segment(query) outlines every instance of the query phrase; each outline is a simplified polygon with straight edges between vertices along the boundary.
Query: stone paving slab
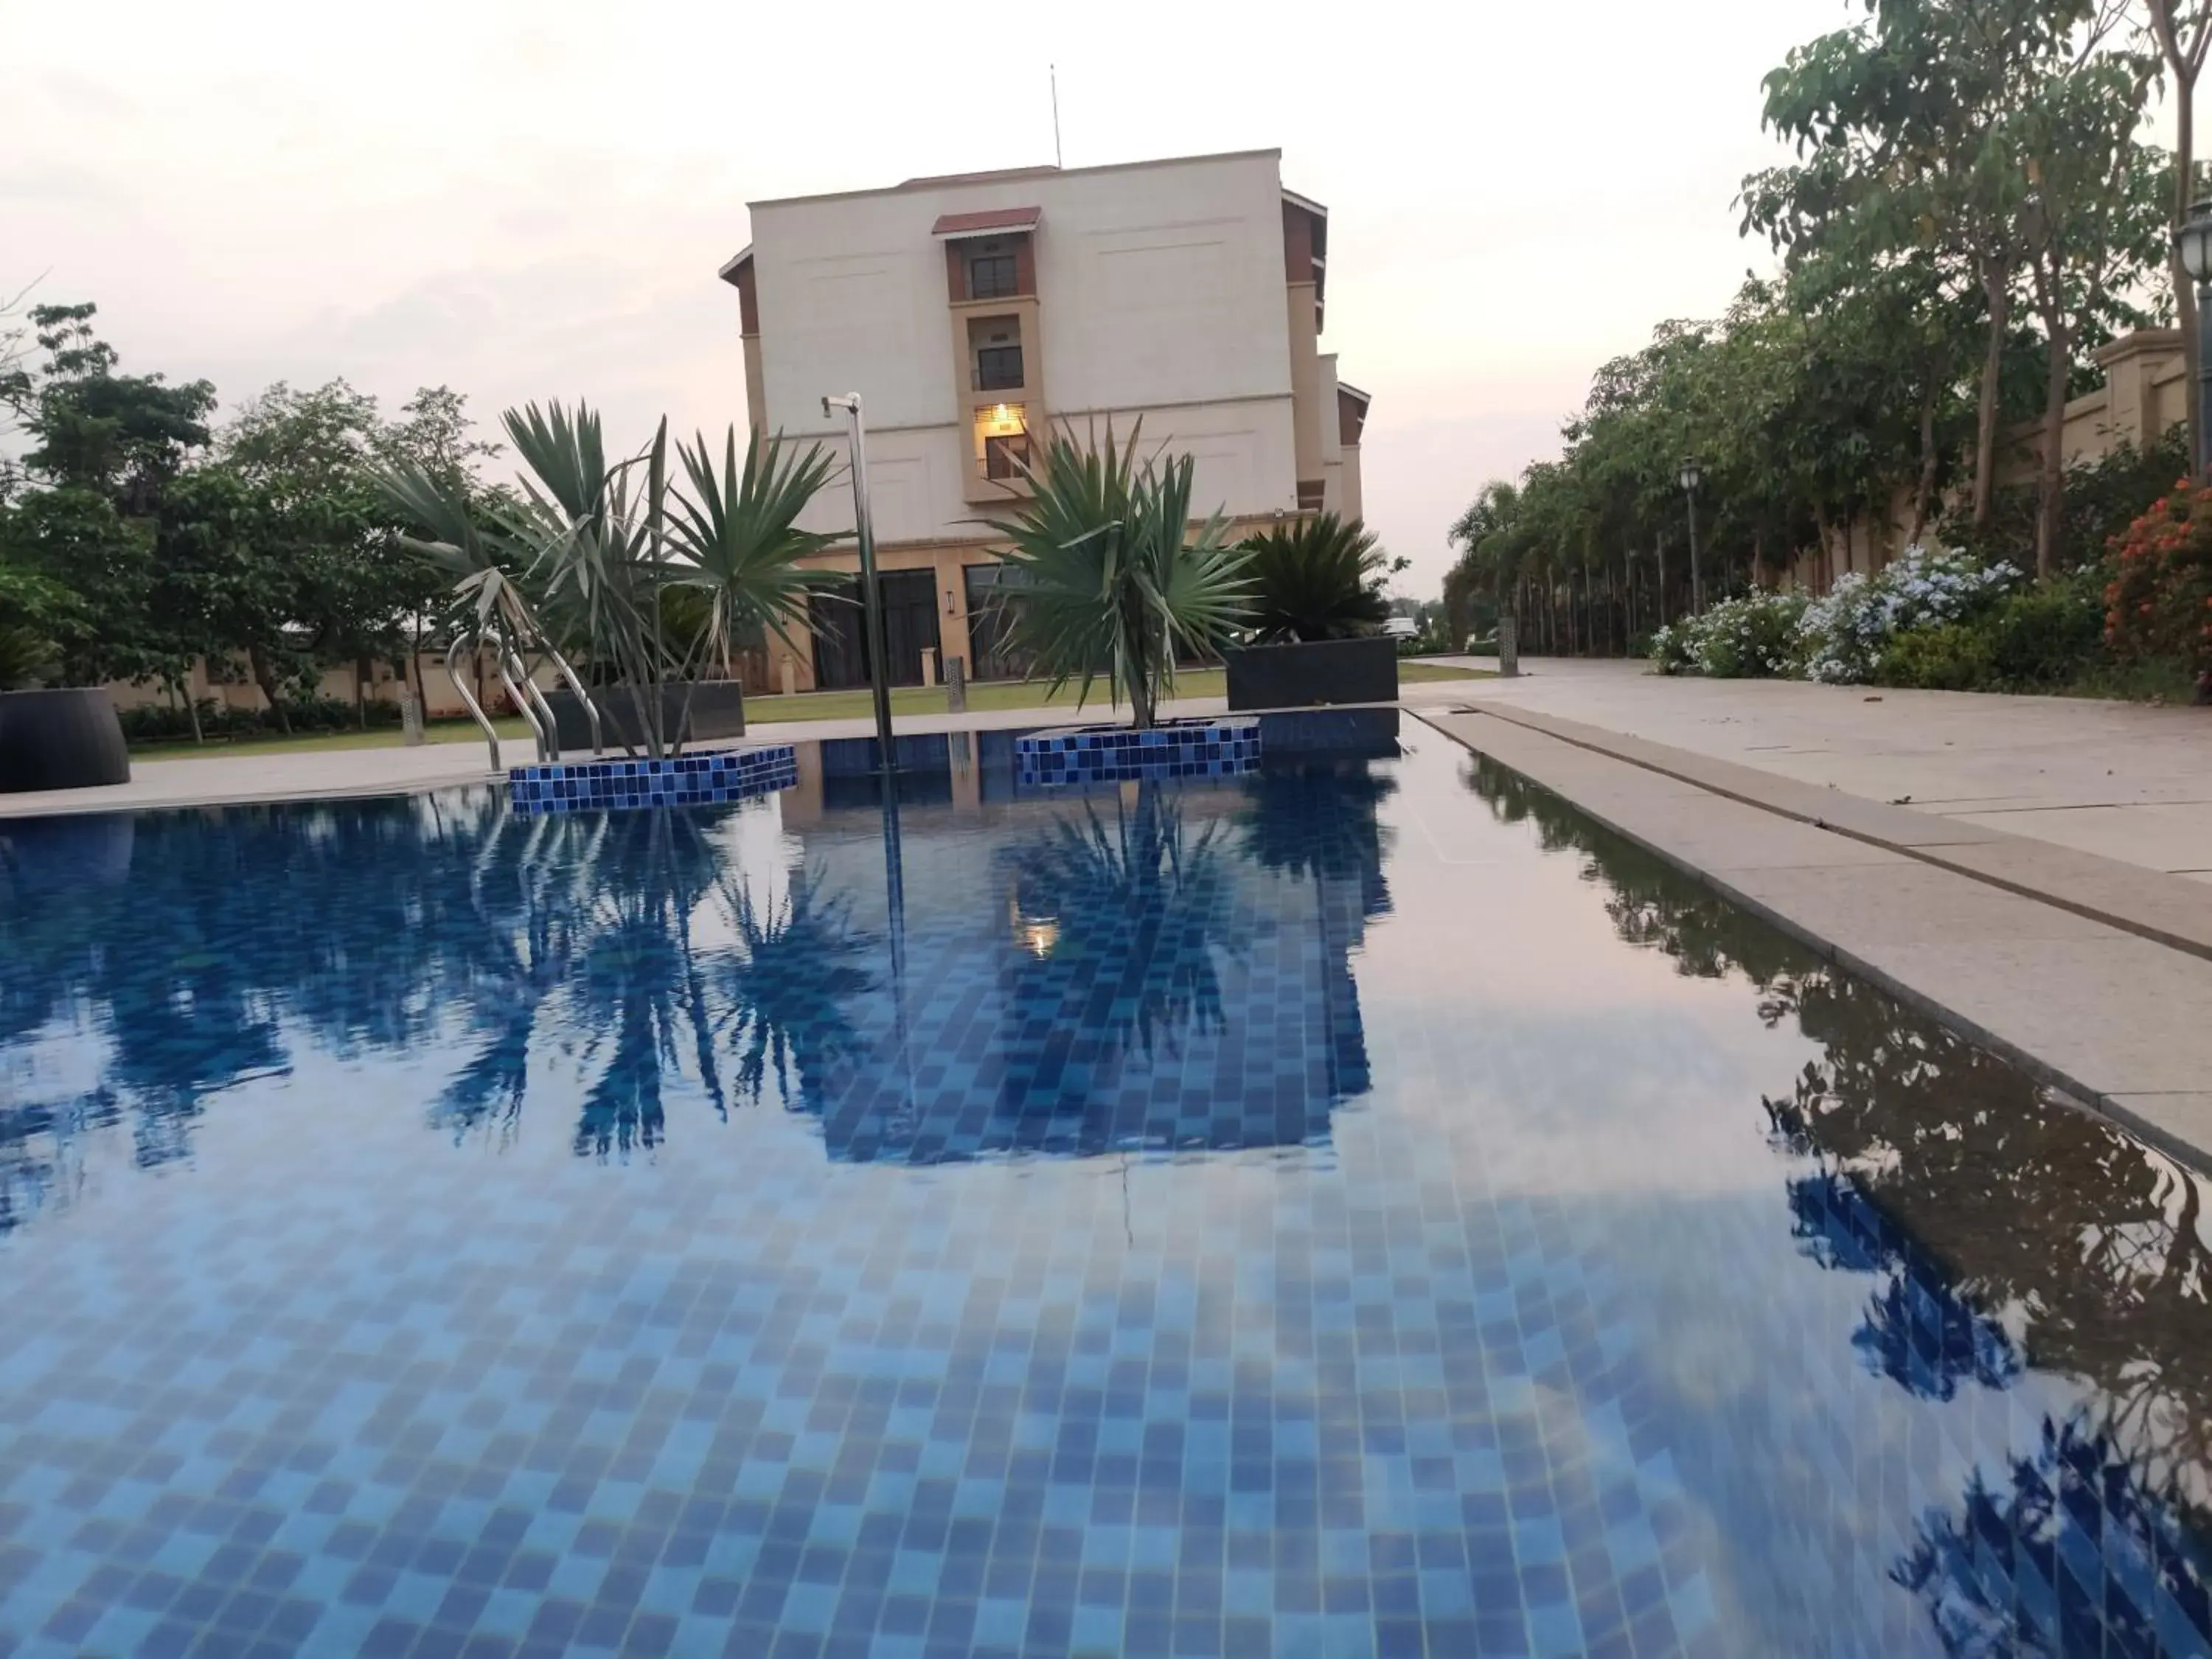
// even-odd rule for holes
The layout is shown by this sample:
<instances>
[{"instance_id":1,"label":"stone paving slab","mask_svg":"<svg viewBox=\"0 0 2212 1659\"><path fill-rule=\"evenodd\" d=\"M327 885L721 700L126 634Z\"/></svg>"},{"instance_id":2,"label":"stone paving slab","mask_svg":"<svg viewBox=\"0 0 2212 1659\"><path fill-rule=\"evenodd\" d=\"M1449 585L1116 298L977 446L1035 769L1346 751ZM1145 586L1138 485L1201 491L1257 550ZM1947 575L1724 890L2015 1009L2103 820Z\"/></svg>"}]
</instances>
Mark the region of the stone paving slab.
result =
<instances>
[{"instance_id":1,"label":"stone paving slab","mask_svg":"<svg viewBox=\"0 0 2212 1659\"><path fill-rule=\"evenodd\" d=\"M2001 827L2063 841L2069 812L2093 809L2112 819L2084 849L2167 872L2212 866L2195 831L2204 817L2185 814L2180 842L2156 815L2130 809L2166 805L2212 810L2212 709L2069 698L1834 687L1784 681L1722 681L1653 677L1641 662L1532 658L1517 678L1407 687L1407 701L1449 700L1493 710L1555 715L1885 803L1908 798L1914 811L1933 817L2026 807L2051 812L2051 817Z\"/></svg>"},{"instance_id":2,"label":"stone paving slab","mask_svg":"<svg viewBox=\"0 0 2212 1659\"><path fill-rule=\"evenodd\" d=\"M1492 715L1421 713L1430 725L1561 794L1589 814L1842 963L2071 1095L2106 1111L2177 1155L2212 1170L2212 962L1919 856L1891 852L1894 862L1865 862L1866 842L1741 800L1711 794L1702 805L1683 799L1677 781L1624 758L1594 769L1591 752L1527 724ZM1769 839L1787 854L1763 860L1749 854Z\"/></svg>"},{"instance_id":3,"label":"stone paving slab","mask_svg":"<svg viewBox=\"0 0 2212 1659\"><path fill-rule=\"evenodd\" d=\"M1853 795L1844 790L1775 775L1758 768L1528 709L1486 706L1484 716L1522 727L1789 818L1971 874L1979 880L2083 915L2167 946L2212 958L2212 884L1991 827L1981 820L1944 817Z\"/></svg>"}]
</instances>

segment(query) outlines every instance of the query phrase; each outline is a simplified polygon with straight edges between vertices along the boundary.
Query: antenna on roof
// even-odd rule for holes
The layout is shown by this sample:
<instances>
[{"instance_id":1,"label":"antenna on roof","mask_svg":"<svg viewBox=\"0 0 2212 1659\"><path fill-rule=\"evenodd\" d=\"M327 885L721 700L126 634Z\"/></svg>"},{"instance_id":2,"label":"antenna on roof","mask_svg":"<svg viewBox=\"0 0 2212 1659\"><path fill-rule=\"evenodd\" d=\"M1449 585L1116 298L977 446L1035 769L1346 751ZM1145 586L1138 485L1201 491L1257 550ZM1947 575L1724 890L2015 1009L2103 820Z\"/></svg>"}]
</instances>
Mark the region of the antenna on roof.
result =
<instances>
[{"instance_id":1,"label":"antenna on roof","mask_svg":"<svg viewBox=\"0 0 2212 1659\"><path fill-rule=\"evenodd\" d=\"M1050 79L1054 132L1055 152L1055 167L1063 167L1056 82L1056 64L1048 64L1048 76Z\"/></svg>"}]
</instances>

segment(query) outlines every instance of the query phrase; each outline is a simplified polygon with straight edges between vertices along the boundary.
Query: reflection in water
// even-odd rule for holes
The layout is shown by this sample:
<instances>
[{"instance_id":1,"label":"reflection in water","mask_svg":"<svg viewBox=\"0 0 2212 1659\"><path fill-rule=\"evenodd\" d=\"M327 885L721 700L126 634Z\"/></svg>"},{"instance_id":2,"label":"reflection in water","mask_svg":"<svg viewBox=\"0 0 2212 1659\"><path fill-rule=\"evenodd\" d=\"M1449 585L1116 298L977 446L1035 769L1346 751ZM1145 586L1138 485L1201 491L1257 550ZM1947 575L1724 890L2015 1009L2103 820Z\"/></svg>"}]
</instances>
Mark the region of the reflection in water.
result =
<instances>
[{"instance_id":1,"label":"reflection in water","mask_svg":"<svg viewBox=\"0 0 2212 1659\"><path fill-rule=\"evenodd\" d=\"M828 813L803 852L738 850L749 802L675 812L511 816L490 792L148 817L15 830L0 844L0 1060L9 1087L0 1121L0 1233L69 1194L83 1135L127 1121L140 1168L188 1159L193 1127L212 1097L289 1071L300 1054L449 1059L427 1106L430 1126L451 1139L510 1144L532 1095L559 1100L578 1156L624 1158L662 1145L678 1093L716 1115L765 1100L817 1116L834 1157L933 1161L1015 1149L1092 1152L1119 1145L1295 1145L1325 1133L1329 1105L1367 1088L1367 1060L1348 960L1367 918L1387 908L1376 807L1390 786L1325 769L1255 776L1245 792L1160 786L996 805L1017 833L933 835L930 855L968 858L958 872L935 871L902 933L888 910L862 925L853 872L826 867L897 820L873 804ZM1223 975L1250 975L1245 952L1264 936L1287 975L1276 997L1286 1035L1224 1028ZM1193 1094L1188 1078L1278 1063L1286 1074L1261 1116ZM885 829L887 898L908 879L898 839Z\"/></svg>"},{"instance_id":2,"label":"reflection in water","mask_svg":"<svg viewBox=\"0 0 2212 1659\"><path fill-rule=\"evenodd\" d=\"M1765 1023L1794 1025L1822 1048L1787 1092L1763 1102L1777 1147L1793 1158L1789 1199L1801 1245L1822 1265L1880 1278L1853 1342L1866 1365L1921 1397L1946 1401L1964 1389L2008 1389L2033 1368L2074 1375L2093 1386L2090 1402L1991 1483L1978 1474L1957 1515L1930 1515L1896 1577L1923 1595L1951 1652L1979 1655L2087 1651L2199 1651L2212 1638L2205 1592L2212 1562L2197 1540L2212 1510L2212 1377L2204 1178L1856 980L1516 774L1475 757L1465 779L1503 822L1534 821L1547 848L1579 850L1622 939L1662 951L1687 975L1741 975L1757 987ZM2100 1648L2161 1602L2181 1622L2156 1644ZM2077 1559L2140 1559L2134 1601Z\"/></svg>"}]
</instances>

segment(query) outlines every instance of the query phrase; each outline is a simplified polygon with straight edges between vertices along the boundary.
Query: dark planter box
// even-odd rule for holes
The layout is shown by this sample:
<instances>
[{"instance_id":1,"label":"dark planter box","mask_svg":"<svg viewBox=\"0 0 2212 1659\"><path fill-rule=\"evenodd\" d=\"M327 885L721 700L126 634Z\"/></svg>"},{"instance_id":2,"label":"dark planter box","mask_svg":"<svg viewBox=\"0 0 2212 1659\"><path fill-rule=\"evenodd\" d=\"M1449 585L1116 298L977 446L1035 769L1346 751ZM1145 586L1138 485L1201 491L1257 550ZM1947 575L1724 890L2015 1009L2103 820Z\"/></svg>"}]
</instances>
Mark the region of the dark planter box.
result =
<instances>
[{"instance_id":1,"label":"dark planter box","mask_svg":"<svg viewBox=\"0 0 2212 1659\"><path fill-rule=\"evenodd\" d=\"M1378 635L1340 641L1251 646L1225 651L1228 703L1231 711L1238 711L1395 702L1398 692L1397 660L1393 640Z\"/></svg>"},{"instance_id":2,"label":"dark planter box","mask_svg":"<svg viewBox=\"0 0 2212 1659\"><path fill-rule=\"evenodd\" d=\"M689 685L672 684L661 687L663 732L685 744L743 737L745 728L741 686L737 681L707 681ZM601 685L592 691L601 716L603 738L609 750L645 749L642 697L632 688ZM589 755L592 738L589 721L574 696L563 688L546 694L556 719L556 734L564 756ZM690 695L688 726L684 714L687 690Z\"/></svg>"},{"instance_id":3,"label":"dark planter box","mask_svg":"<svg viewBox=\"0 0 2212 1659\"><path fill-rule=\"evenodd\" d=\"M127 746L112 699L103 687L0 692L0 793L67 789L127 783L131 776Z\"/></svg>"}]
</instances>

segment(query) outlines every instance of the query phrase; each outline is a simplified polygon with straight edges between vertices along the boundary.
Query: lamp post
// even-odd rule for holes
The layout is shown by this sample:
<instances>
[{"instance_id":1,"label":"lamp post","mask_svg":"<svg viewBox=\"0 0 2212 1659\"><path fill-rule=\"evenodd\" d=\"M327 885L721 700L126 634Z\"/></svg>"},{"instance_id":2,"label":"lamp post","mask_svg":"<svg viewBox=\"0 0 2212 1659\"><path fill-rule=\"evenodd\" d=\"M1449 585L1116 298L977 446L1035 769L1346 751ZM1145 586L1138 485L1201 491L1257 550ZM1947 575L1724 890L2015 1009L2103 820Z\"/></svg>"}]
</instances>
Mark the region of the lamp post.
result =
<instances>
[{"instance_id":1,"label":"lamp post","mask_svg":"<svg viewBox=\"0 0 2212 1659\"><path fill-rule=\"evenodd\" d=\"M1692 614L1702 614L1702 585L1697 534L1696 495L1702 481L1702 468L1694 456L1684 456L1678 472L1678 481L1685 494L1687 506L1688 556L1692 595Z\"/></svg>"},{"instance_id":2,"label":"lamp post","mask_svg":"<svg viewBox=\"0 0 2212 1659\"><path fill-rule=\"evenodd\" d=\"M870 665L872 699L879 750L879 767L884 777L887 802L892 802L893 744L888 676L889 669L877 574L869 494L866 482L864 426L861 395L823 396L821 405L826 419L834 408L842 408L848 416L855 529L860 565L865 635Z\"/></svg>"},{"instance_id":3,"label":"lamp post","mask_svg":"<svg viewBox=\"0 0 2212 1659\"><path fill-rule=\"evenodd\" d=\"M2191 458L2198 483L2212 483L2212 356L2208 356L2206 334L2212 323L2212 201L2200 200L2192 206L2189 218L2172 233L2178 261L2196 285L2197 318L2195 370L2197 389L2197 453Z\"/></svg>"}]
</instances>

